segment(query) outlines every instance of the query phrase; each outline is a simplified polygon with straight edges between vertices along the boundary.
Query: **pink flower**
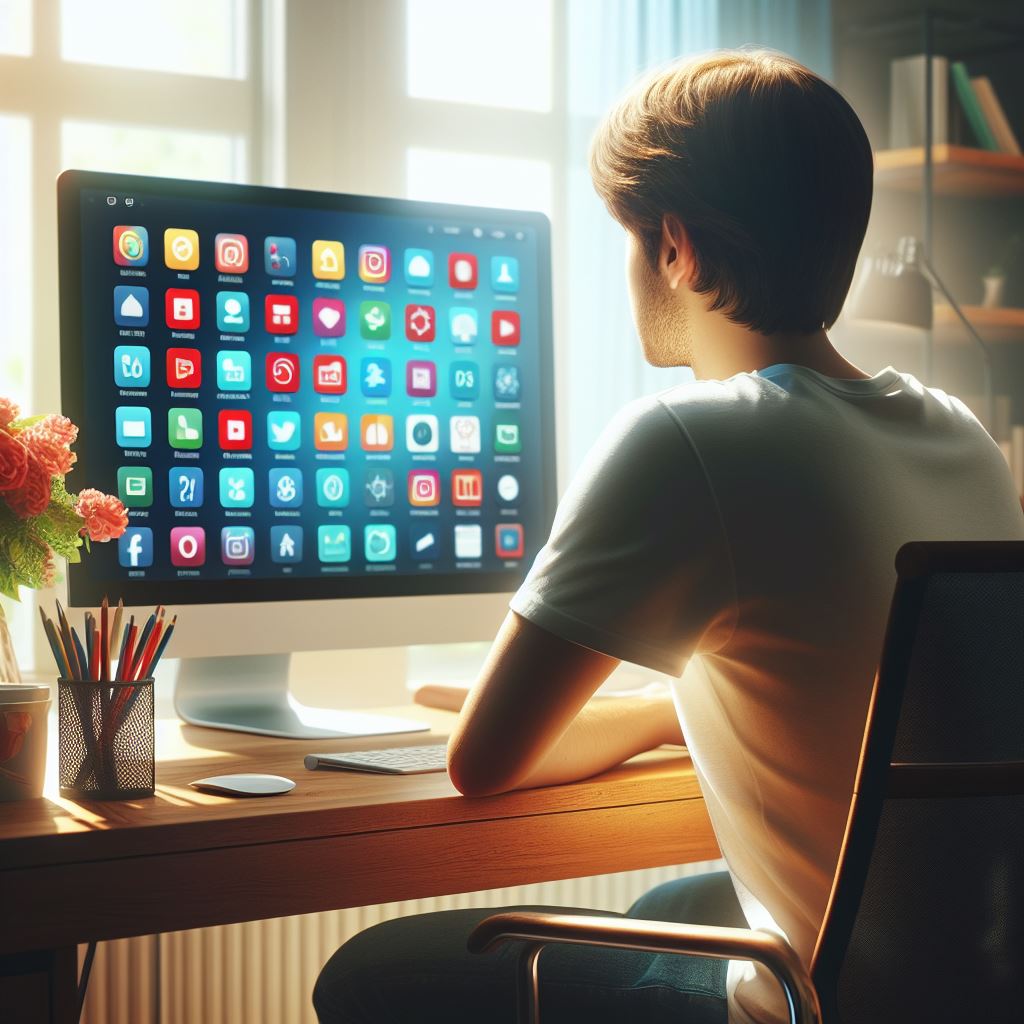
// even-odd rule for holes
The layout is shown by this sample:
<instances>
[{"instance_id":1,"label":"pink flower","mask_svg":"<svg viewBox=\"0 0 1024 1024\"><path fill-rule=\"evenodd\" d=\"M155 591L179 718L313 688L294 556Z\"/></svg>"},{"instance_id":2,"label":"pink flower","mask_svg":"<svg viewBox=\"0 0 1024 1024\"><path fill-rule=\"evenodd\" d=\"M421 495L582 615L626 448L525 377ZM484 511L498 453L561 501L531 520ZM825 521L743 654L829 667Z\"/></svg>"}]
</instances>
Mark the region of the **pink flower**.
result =
<instances>
[{"instance_id":1,"label":"pink flower","mask_svg":"<svg viewBox=\"0 0 1024 1024\"><path fill-rule=\"evenodd\" d=\"M28 453L18 438L4 430L0 429L0 492L5 492L19 488L23 485L28 469Z\"/></svg>"},{"instance_id":2,"label":"pink flower","mask_svg":"<svg viewBox=\"0 0 1024 1024\"><path fill-rule=\"evenodd\" d=\"M19 407L11 400L0 396L0 428L6 429L19 415Z\"/></svg>"},{"instance_id":3,"label":"pink flower","mask_svg":"<svg viewBox=\"0 0 1024 1024\"><path fill-rule=\"evenodd\" d=\"M51 414L21 431L18 436L50 474L64 476L69 472L77 457L70 449L70 445L77 438L78 428L66 417L56 414Z\"/></svg>"},{"instance_id":4,"label":"pink flower","mask_svg":"<svg viewBox=\"0 0 1024 1024\"><path fill-rule=\"evenodd\" d=\"M84 531L92 542L102 542L120 537L127 527L128 519L124 505L115 497L89 487L79 493L75 511L85 522Z\"/></svg>"},{"instance_id":5,"label":"pink flower","mask_svg":"<svg viewBox=\"0 0 1024 1024\"><path fill-rule=\"evenodd\" d=\"M20 518L29 518L42 513L49 505L51 493L51 474L29 451L27 472L19 488L4 492L4 497L12 511Z\"/></svg>"}]
</instances>

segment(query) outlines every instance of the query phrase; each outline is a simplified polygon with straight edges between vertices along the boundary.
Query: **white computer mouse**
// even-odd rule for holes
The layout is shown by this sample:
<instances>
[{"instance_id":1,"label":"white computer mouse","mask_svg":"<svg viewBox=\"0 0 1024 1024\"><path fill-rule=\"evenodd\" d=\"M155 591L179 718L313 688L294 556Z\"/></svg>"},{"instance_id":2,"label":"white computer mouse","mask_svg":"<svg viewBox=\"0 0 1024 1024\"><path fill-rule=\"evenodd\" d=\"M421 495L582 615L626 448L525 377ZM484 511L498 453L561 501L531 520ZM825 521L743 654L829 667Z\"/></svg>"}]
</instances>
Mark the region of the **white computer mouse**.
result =
<instances>
[{"instance_id":1,"label":"white computer mouse","mask_svg":"<svg viewBox=\"0 0 1024 1024\"><path fill-rule=\"evenodd\" d=\"M215 776L193 781L189 785L197 790L226 795L243 796L266 796L284 794L295 788L295 782L287 778L275 775L252 773L243 773L227 775Z\"/></svg>"}]
</instances>

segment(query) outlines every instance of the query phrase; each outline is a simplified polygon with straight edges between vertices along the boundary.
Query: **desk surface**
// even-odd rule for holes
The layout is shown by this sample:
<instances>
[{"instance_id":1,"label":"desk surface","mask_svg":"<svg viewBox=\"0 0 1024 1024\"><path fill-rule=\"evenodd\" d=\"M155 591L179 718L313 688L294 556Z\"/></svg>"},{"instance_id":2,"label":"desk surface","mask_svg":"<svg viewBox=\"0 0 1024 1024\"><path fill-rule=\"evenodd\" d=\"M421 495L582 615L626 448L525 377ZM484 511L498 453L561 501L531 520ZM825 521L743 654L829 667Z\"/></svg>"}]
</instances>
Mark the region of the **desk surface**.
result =
<instances>
[{"instance_id":1,"label":"desk surface","mask_svg":"<svg viewBox=\"0 0 1024 1024\"><path fill-rule=\"evenodd\" d=\"M443 773L398 777L304 769L305 753L442 741L455 716L419 707L383 710L430 721L432 733L350 740L282 740L186 726L175 720L157 722L157 795L145 800L98 803L73 801L56 796L0 806L0 953L278 916L715 858L718 852L689 758L679 748L661 748L586 782L471 800L460 796ZM243 799L201 794L187 787L189 780L238 771L270 772L294 778L297 788L285 796Z\"/></svg>"}]
</instances>

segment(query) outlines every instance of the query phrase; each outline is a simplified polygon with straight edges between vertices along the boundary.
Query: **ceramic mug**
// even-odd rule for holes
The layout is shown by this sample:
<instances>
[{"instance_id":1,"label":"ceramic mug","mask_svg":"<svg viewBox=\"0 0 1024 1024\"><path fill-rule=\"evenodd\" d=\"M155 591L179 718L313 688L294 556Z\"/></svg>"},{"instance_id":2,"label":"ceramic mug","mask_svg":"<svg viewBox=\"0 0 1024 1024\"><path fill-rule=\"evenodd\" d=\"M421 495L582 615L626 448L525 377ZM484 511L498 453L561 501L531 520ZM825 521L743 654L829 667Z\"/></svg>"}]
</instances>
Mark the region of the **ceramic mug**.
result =
<instances>
[{"instance_id":1,"label":"ceramic mug","mask_svg":"<svg viewBox=\"0 0 1024 1024\"><path fill-rule=\"evenodd\" d=\"M41 796L45 774L48 730L48 715L51 702L49 686L41 684L0 683L0 801L10 801Z\"/></svg>"}]
</instances>

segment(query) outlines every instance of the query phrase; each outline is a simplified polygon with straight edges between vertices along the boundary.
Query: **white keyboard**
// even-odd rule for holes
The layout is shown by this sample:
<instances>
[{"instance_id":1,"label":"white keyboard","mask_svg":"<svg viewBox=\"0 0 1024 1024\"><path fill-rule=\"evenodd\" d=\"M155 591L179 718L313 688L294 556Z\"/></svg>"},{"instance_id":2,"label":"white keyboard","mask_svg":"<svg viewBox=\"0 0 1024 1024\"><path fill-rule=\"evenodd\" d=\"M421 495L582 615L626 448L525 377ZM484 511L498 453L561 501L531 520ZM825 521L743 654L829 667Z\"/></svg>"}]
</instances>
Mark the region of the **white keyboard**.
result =
<instances>
[{"instance_id":1,"label":"white keyboard","mask_svg":"<svg viewBox=\"0 0 1024 1024\"><path fill-rule=\"evenodd\" d=\"M304 761L306 769L313 770L322 768L361 771L389 774L414 774L446 771L446 744L438 744L360 751L354 751L331 754L307 754Z\"/></svg>"}]
</instances>

